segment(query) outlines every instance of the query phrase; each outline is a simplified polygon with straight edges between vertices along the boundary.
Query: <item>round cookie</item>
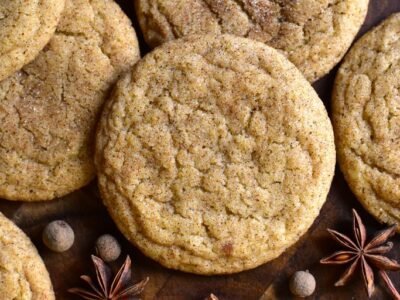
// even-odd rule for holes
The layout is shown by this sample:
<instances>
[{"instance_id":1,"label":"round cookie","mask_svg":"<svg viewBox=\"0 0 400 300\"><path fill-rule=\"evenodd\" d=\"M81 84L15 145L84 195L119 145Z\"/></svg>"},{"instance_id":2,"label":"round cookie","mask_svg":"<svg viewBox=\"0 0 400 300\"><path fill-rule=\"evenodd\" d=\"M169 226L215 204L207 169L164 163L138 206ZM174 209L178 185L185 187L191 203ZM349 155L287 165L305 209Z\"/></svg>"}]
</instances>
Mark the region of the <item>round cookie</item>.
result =
<instances>
[{"instance_id":1,"label":"round cookie","mask_svg":"<svg viewBox=\"0 0 400 300\"><path fill-rule=\"evenodd\" d=\"M14 0L0 0L0 81L11 75L15 72L34 59L50 40L55 31L64 7L65 0L36 0L32 1Z\"/></svg>"},{"instance_id":2,"label":"round cookie","mask_svg":"<svg viewBox=\"0 0 400 300\"><path fill-rule=\"evenodd\" d=\"M333 117L339 163L346 179L351 189L365 208L380 221L389 224L400 223L400 73L400 14L395 14L360 39L352 48L338 72L333 93Z\"/></svg>"},{"instance_id":3,"label":"round cookie","mask_svg":"<svg viewBox=\"0 0 400 300\"><path fill-rule=\"evenodd\" d=\"M95 175L93 158L94 152L94 138L95 128L103 103L109 92L110 88L121 73L131 67L139 58L137 38L128 18L113 0L67 0L65 11L55 34L51 41L35 60L20 71L0 83L0 198L30 201L47 200L62 196L87 184Z\"/></svg>"},{"instance_id":4,"label":"round cookie","mask_svg":"<svg viewBox=\"0 0 400 300\"><path fill-rule=\"evenodd\" d=\"M137 15L147 43L153 47L172 39L195 33L227 33L258 40L282 51L303 73L310 82L314 82L330 71L341 59L348 49L364 21L368 8L369 0L299 0L295 1L279 0L141 0L135 0Z\"/></svg>"},{"instance_id":5,"label":"round cookie","mask_svg":"<svg viewBox=\"0 0 400 300\"><path fill-rule=\"evenodd\" d=\"M119 81L100 121L96 146L96 163L101 194L111 215L125 236L146 254L167 267L200 274L218 274L238 272L255 267L275 258L304 234L317 216L329 190L334 170L335 154L333 131L324 106L310 85L297 69L281 54L262 43L230 35L189 37L168 43L158 48L137 64L133 71Z\"/></svg>"},{"instance_id":6,"label":"round cookie","mask_svg":"<svg viewBox=\"0 0 400 300\"><path fill-rule=\"evenodd\" d=\"M1 299L6 300L16 299L49 300L55 299L54 293L48 272L44 264L35 247L27 236L14 224L0 213L0 291Z\"/></svg>"}]
</instances>

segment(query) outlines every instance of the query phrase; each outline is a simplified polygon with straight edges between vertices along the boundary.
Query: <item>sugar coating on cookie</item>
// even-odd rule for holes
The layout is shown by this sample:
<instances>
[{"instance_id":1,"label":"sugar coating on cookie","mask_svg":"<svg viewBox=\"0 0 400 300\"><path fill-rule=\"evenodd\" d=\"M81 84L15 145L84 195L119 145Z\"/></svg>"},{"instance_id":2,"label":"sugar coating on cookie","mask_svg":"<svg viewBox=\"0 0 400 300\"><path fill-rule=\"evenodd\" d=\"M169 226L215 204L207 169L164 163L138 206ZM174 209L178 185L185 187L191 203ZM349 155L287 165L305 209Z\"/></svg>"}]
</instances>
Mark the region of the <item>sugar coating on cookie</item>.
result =
<instances>
[{"instance_id":1,"label":"sugar coating on cookie","mask_svg":"<svg viewBox=\"0 0 400 300\"><path fill-rule=\"evenodd\" d=\"M120 74L132 66L139 58L137 38L128 18L113 0L67 0L65 11L55 34L48 45L34 61L6 80L0 82L0 198L30 201L47 200L62 196L87 184L95 175L93 159L95 127L104 101L108 94L112 85Z\"/></svg>"},{"instance_id":2,"label":"sugar coating on cookie","mask_svg":"<svg viewBox=\"0 0 400 300\"><path fill-rule=\"evenodd\" d=\"M339 164L350 187L364 207L381 222L392 224L400 222L400 76L400 14L395 14L360 39L352 48L338 72L333 93L333 117Z\"/></svg>"},{"instance_id":3,"label":"sugar coating on cookie","mask_svg":"<svg viewBox=\"0 0 400 300\"><path fill-rule=\"evenodd\" d=\"M369 0L305 0L295 1L273 0L152 0L135 0L138 18L145 38L149 45L156 46L166 41L194 33L227 33L258 40L282 51L303 73L309 81L313 82L329 72L341 59L349 47L364 21L368 8Z\"/></svg>"},{"instance_id":4,"label":"sugar coating on cookie","mask_svg":"<svg viewBox=\"0 0 400 300\"><path fill-rule=\"evenodd\" d=\"M0 213L0 291L1 299L7 300L16 299L24 299L51 300L55 298L50 278L45 266L36 249L27 236L14 224Z\"/></svg>"},{"instance_id":5,"label":"sugar coating on cookie","mask_svg":"<svg viewBox=\"0 0 400 300\"><path fill-rule=\"evenodd\" d=\"M14 0L0 0L0 81L11 75L15 72L34 59L50 40L55 31L64 7L65 0L36 0L32 1Z\"/></svg>"},{"instance_id":6,"label":"sugar coating on cookie","mask_svg":"<svg viewBox=\"0 0 400 300\"><path fill-rule=\"evenodd\" d=\"M125 236L147 255L168 267L201 274L217 274L237 272L252 268L275 258L296 241L309 227L317 216L326 198L334 171L335 159L333 131L324 106L310 85L297 69L281 54L262 43L243 38L227 35L217 36L207 35L189 37L163 45L141 60L132 71L119 81L101 119L96 142L96 162L101 193L109 212Z\"/></svg>"}]
</instances>

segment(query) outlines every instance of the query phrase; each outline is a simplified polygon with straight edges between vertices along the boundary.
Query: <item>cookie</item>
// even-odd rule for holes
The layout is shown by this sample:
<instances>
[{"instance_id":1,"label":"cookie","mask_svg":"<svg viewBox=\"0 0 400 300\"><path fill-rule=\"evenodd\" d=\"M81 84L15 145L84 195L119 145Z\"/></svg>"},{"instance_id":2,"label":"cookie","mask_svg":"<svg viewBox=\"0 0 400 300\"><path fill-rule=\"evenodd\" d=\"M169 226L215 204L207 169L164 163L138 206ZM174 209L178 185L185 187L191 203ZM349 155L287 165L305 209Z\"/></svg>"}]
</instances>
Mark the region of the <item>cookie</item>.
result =
<instances>
[{"instance_id":1,"label":"cookie","mask_svg":"<svg viewBox=\"0 0 400 300\"><path fill-rule=\"evenodd\" d=\"M15 72L34 59L50 40L55 31L64 7L64 0L41 0L37 1L9 0L0 0L0 81L11 75Z\"/></svg>"},{"instance_id":2,"label":"cookie","mask_svg":"<svg viewBox=\"0 0 400 300\"><path fill-rule=\"evenodd\" d=\"M134 69L119 81L100 121L96 146L96 164L101 195L111 215L125 236L147 255L167 267L200 274L218 274L238 272L255 267L275 258L304 234L318 215L328 193L335 166L335 151L332 127L323 104L311 86L302 75L283 55L262 43L229 35L199 35L168 43L158 48L138 63Z\"/></svg>"},{"instance_id":3,"label":"cookie","mask_svg":"<svg viewBox=\"0 0 400 300\"><path fill-rule=\"evenodd\" d=\"M20 71L0 83L0 198L29 201L48 200L65 195L87 184L95 175L93 158L95 127L103 104L111 87L119 75L135 63L139 58L137 38L128 18L113 0L67 0L65 11L55 34L51 41L35 60Z\"/></svg>"},{"instance_id":4,"label":"cookie","mask_svg":"<svg viewBox=\"0 0 400 300\"><path fill-rule=\"evenodd\" d=\"M351 189L365 208L380 221L389 224L400 223L400 90L398 82L400 81L400 14L395 14L386 20L380 25L362 37L352 48L338 72L333 93L333 117L339 163L345 177Z\"/></svg>"},{"instance_id":5,"label":"cookie","mask_svg":"<svg viewBox=\"0 0 400 300\"><path fill-rule=\"evenodd\" d=\"M368 8L368 0L302 0L298 1L278 0L162 0L135 0L137 15L147 43L153 47L172 39L195 33L227 33L258 40L282 51L302 72L310 82L314 82L330 71L341 59L348 49L364 21Z\"/></svg>"},{"instance_id":6,"label":"cookie","mask_svg":"<svg viewBox=\"0 0 400 300\"><path fill-rule=\"evenodd\" d=\"M55 298L49 275L44 264L35 247L27 236L16 226L9 220L0 213L0 289L1 299L5 300L20 299L45 300L51 300Z\"/></svg>"}]
</instances>

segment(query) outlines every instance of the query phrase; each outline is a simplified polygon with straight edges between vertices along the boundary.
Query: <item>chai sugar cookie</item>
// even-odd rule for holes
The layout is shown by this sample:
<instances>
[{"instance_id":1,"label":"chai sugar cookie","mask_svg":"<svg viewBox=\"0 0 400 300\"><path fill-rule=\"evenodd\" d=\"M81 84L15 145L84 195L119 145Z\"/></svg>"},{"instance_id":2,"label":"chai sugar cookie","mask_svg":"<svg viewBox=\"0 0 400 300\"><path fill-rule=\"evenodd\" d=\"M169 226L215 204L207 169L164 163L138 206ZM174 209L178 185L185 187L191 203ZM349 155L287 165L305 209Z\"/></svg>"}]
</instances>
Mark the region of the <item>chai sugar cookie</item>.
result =
<instances>
[{"instance_id":1,"label":"chai sugar cookie","mask_svg":"<svg viewBox=\"0 0 400 300\"><path fill-rule=\"evenodd\" d=\"M119 81L101 119L97 137L96 160L100 190L105 204L119 228L127 238L147 255L167 267L200 274L214 274L233 273L256 267L277 257L304 234L317 216L329 190L334 170L335 158L333 131L324 106L311 86L296 68L280 53L262 43L229 35L196 35L168 43L156 49L137 64L133 70Z\"/></svg>"},{"instance_id":2,"label":"chai sugar cookie","mask_svg":"<svg viewBox=\"0 0 400 300\"><path fill-rule=\"evenodd\" d=\"M0 291L1 299L6 300L21 299L44 300L51 300L55 299L53 290L49 275L44 264L35 247L27 236L13 223L0 213Z\"/></svg>"},{"instance_id":3,"label":"chai sugar cookie","mask_svg":"<svg viewBox=\"0 0 400 300\"><path fill-rule=\"evenodd\" d=\"M364 21L368 8L369 0L300 0L296 1L280 0L164 0L135 0L137 15L145 38L148 44L154 47L164 42L190 34L199 33L227 33L258 40L282 51L303 73L310 82L314 82L330 71L341 59L349 47Z\"/></svg>"},{"instance_id":4,"label":"chai sugar cookie","mask_svg":"<svg viewBox=\"0 0 400 300\"><path fill-rule=\"evenodd\" d=\"M99 114L111 87L119 75L133 65L139 58L137 38L128 18L113 0L67 0L64 13L54 37L46 47L34 61L12 76L0 83L0 198L29 201L48 200L65 195L87 184L95 175L93 159L94 147L94 133Z\"/></svg>"},{"instance_id":5,"label":"chai sugar cookie","mask_svg":"<svg viewBox=\"0 0 400 300\"><path fill-rule=\"evenodd\" d=\"M15 72L34 59L49 41L55 31L63 10L65 1L63 0L36 0L32 1L14 0L0 0L0 81L11 75Z\"/></svg>"},{"instance_id":6,"label":"chai sugar cookie","mask_svg":"<svg viewBox=\"0 0 400 300\"><path fill-rule=\"evenodd\" d=\"M400 222L400 67L400 14L395 14L362 37L352 48L338 72L333 93L333 117L339 164L350 187L364 207L381 222L392 224Z\"/></svg>"}]
</instances>

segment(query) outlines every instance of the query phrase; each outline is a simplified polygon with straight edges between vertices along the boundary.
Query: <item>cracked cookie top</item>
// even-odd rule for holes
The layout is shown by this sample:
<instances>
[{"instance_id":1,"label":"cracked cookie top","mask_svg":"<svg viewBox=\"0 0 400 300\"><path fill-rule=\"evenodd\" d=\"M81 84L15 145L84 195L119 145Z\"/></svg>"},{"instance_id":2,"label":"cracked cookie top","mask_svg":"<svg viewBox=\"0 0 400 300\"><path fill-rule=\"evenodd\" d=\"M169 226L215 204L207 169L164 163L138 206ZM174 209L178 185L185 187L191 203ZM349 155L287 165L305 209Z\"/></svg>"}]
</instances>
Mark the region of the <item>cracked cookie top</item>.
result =
<instances>
[{"instance_id":1,"label":"cracked cookie top","mask_svg":"<svg viewBox=\"0 0 400 300\"><path fill-rule=\"evenodd\" d=\"M379 220L388 224L400 223L400 14L395 14L368 33L357 42L346 57L338 72L333 95L333 116L339 162L346 179L352 190L365 208Z\"/></svg>"},{"instance_id":2,"label":"cracked cookie top","mask_svg":"<svg viewBox=\"0 0 400 300\"><path fill-rule=\"evenodd\" d=\"M138 18L146 40L150 46L155 46L172 39L195 33L228 33L261 41L283 52L302 72L309 81L313 82L329 72L341 59L346 52L364 21L368 8L368 0L219 0L135 0Z\"/></svg>"},{"instance_id":3,"label":"cracked cookie top","mask_svg":"<svg viewBox=\"0 0 400 300\"><path fill-rule=\"evenodd\" d=\"M18 0L0 0L0 81L11 75L15 72L34 59L50 40L55 31L64 7L64 0L32 0L28 1Z\"/></svg>"},{"instance_id":4,"label":"cracked cookie top","mask_svg":"<svg viewBox=\"0 0 400 300\"><path fill-rule=\"evenodd\" d=\"M305 78L283 55L262 43L229 35L216 36L207 35L188 37L165 44L152 52L136 65L132 71L119 81L101 119L97 137L96 160L100 188L104 202L122 232L147 255L168 267L201 274L217 274L237 272L255 267L276 257L297 240L312 224L326 198L330 186L335 164L335 153L332 128L323 104Z\"/></svg>"},{"instance_id":5,"label":"cracked cookie top","mask_svg":"<svg viewBox=\"0 0 400 300\"><path fill-rule=\"evenodd\" d=\"M51 300L55 299L51 282L47 270L36 249L27 236L14 224L0 213L0 291L1 299L6 300Z\"/></svg>"},{"instance_id":6,"label":"cracked cookie top","mask_svg":"<svg viewBox=\"0 0 400 300\"><path fill-rule=\"evenodd\" d=\"M113 0L67 0L65 10L54 37L36 59L14 75L0 83L0 198L30 201L47 200L62 196L88 183L95 175L93 160L95 127L102 106L111 86L120 74L132 66L139 58L139 52L136 36L129 20Z\"/></svg>"}]
</instances>

